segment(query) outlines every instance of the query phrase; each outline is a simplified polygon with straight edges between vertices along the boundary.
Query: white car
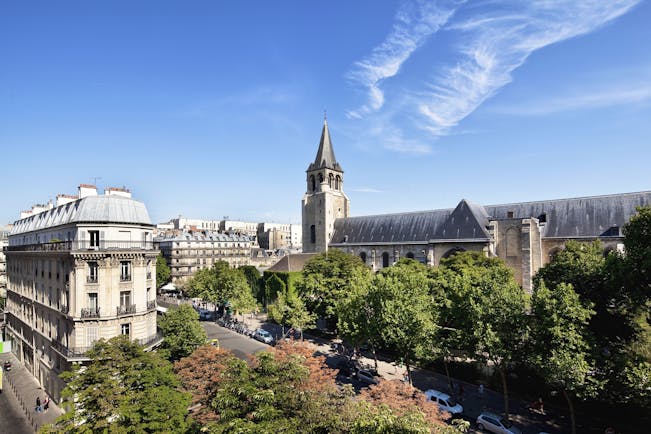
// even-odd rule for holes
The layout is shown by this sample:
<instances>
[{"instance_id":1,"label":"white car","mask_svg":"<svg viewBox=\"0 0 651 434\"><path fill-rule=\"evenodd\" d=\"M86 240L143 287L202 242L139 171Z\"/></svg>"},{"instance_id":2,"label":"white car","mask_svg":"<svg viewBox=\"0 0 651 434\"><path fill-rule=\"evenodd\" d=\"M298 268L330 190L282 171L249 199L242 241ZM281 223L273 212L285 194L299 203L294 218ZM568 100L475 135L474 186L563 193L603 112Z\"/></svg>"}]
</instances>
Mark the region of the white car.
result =
<instances>
[{"instance_id":1,"label":"white car","mask_svg":"<svg viewBox=\"0 0 651 434\"><path fill-rule=\"evenodd\" d=\"M516 427L509 421L504 418L492 413L482 412L476 420L477 428L481 431L487 430L493 433L502 434L521 434L521 430Z\"/></svg>"},{"instance_id":2,"label":"white car","mask_svg":"<svg viewBox=\"0 0 651 434\"><path fill-rule=\"evenodd\" d=\"M425 392L427 400L436 403L442 411L448 412L454 416L460 416L463 412L463 407L447 394L436 390L431 389L426 391Z\"/></svg>"},{"instance_id":3,"label":"white car","mask_svg":"<svg viewBox=\"0 0 651 434\"><path fill-rule=\"evenodd\" d=\"M254 339L258 340L267 344L272 344L273 340L273 336L267 331L263 329L257 329L254 333Z\"/></svg>"}]
</instances>

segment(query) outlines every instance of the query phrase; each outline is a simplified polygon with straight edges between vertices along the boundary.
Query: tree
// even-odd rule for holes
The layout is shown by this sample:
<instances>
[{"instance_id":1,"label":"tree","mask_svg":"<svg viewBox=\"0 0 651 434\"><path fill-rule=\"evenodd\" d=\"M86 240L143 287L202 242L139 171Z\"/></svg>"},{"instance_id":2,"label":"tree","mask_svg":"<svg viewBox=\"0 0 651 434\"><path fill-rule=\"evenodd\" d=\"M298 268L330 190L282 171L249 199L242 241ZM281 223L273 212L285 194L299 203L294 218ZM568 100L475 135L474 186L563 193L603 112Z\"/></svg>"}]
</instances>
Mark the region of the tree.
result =
<instances>
[{"instance_id":1,"label":"tree","mask_svg":"<svg viewBox=\"0 0 651 434\"><path fill-rule=\"evenodd\" d=\"M177 360L183 357L189 356L198 347L205 344L207 339L206 333L199 321L199 315L189 304L182 304L176 307L171 307L158 322L158 325L166 337L160 347L169 351L171 360Z\"/></svg>"},{"instance_id":2,"label":"tree","mask_svg":"<svg viewBox=\"0 0 651 434\"><path fill-rule=\"evenodd\" d=\"M275 302L268 306L268 316L279 324L293 328L301 332L301 340L303 335L303 331L307 328L313 327L315 323L315 315L310 313L307 309L302 299L294 294L281 292L278 296Z\"/></svg>"},{"instance_id":3,"label":"tree","mask_svg":"<svg viewBox=\"0 0 651 434\"><path fill-rule=\"evenodd\" d=\"M224 304L229 303L236 313L247 313L253 311L257 305L245 276L241 270L231 268L227 262L223 261L218 261L211 268L199 270L193 277L188 284L190 288L190 295L194 297L199 297L214 304L215 308L219 304Z\"/></svg>"},{"instance_id":4,"label":"tree","mask_svg":"<svg viewBox=\"0 0 651 434\"><path fill-rule=\"evenodd\" d=\"M529 353L533 364L547 383L552 387L557 387L561 389L567 401L570 412L572 433L576 434L576 426L572 396L586 397L593 396L600 386L591 373L594 368L590 360L590 350L587 324L594 312L589 307L585 307L571 285L562 283L550 289L542 281L534 291L532 299L531 334L531 344Z\"/></svg>"},{"instance_id":5,"label":"tree","mask_svg":"<svg viewBox=\"0 0 651 434\"><path fill-rule=\"evenodd\" d=\"M491 364L497 368L501 377L504 396L505 416L509 418L508 387L505 374L509 368L520 356L526 340L525 294L514 280L511 270L498 258L489 258L480 252L461 252L440 262L447 282L441 289L446 292L447 306L442 313L442 317L446 322L448 327L460 331L455 342L470 356Z\"/></svg>"},{"instance_id":6,"label":"tree","mask_svg":"<svg viewBox=\"0 0 651 434\"><path fill-rule=\"evenodd\" d=\"M192 394L192 403L195 408L192 414L192 418L202 424L212 421L217 420L217 416L210 408L210 398L216 393L216 389L219 385L221 376L234 356L230 351L219 349L211 345L205 345L198 348L190 355L176 362L174 368L182 384L184 390Z\"/></svg>"},{"instance_id":7,"label":"tree","mask_svg":"<svg viewBox=\"0 0 651 434\"><path fill-rule=\"evenodd\" d=\"M409 380L411 384L411 373L410 368L417 359L422 358L430 359L432 355L432 344L436 329L436 325L430 305L429 283L426 268L421 265L415 268L413 260L398 261L394 266L383 269L372 281L368 295L370 310L374 315L373 319L377 324L377 331L383 344L397 353L405 363Z\"/></svg>"},{"instance_id":8,"label":"tree","mask_svg":"<svg viewBox=\"0 0 651 434\"><path fill-rule=\"evenodd\" d=\"M245 265L237 268L245 275L251 291L257 301L262 302L264 297L262 285L262 278L260 273L256 267L251 265Z\"/></svg>"},{"instance_id":9,"label":"tree","mask_svg":"<svg viewBox=\"0 0 651 434\"><path fill-rule=\"evenodd\" d=\"M265 302L267 305L277 298L279 294L285 294L287 291L287 287L285 283L275 272L265 280Z\"/></svg>"},{"instance_id":10,"label":"tree","mask_svg":"<svg viewBox=\"0 0 651 434\"><path fill-rule=\"evenodd\" d=\"M135 433L182 432L187 428L186 417L191 395L178 391L179 382L172 370L172 365L154 352L145 352L141 346L129 340L127 336L118 336L108 341L102 340L96 342L87 354L92 360L83 366L75 365L72 371L65 372L60 376L68 384L62 395L69 402L68 411L57 419L54 424L46 429L58 432L77 433L112 432Z\"/></svg>"},{"instance_id":11,"label":"tree","mask_svg":"<svg viewBox=\"0 0 651 434\"><path fill-rule=\"evenodd\" d=\"M337 321L336 304L348 296L355 286L366 285L372 276L370 271L359 258L337 250L330 250L310 259L305 265L303 272L303 277L297 285L299 295L305 302L309 311L328 321L330 327L334 326Z\"/></svg>"},{"instance_id":12,"label":"tree","mask_svg":"<svg viewBox=\"0 0 651 434\"><path fill-rule=\"evenodd\" d=\"M162 287L162 286L170 281L171 271L162 253L159 253L156 260L156 284L158 288Z\"/></svg>"}]
</instances>

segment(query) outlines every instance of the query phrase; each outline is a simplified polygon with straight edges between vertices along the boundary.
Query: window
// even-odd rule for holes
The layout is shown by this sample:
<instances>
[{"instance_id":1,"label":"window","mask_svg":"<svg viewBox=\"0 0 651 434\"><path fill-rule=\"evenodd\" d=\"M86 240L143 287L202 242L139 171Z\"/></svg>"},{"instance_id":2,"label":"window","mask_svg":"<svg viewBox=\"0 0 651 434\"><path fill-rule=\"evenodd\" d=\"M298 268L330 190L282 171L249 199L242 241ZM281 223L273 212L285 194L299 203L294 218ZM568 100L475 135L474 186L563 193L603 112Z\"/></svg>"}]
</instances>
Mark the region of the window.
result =
<instances>
[{"instance_id":1,"label":"window","mask_svg":"<svg viewBox=\"0 0 651 434\"><path fill-rule=\"evenodd\" d=\"M100 243L100 236L99 231L93 230L87 232L89 232L90 243L90 247L99 247Z\"/></svg>"},{"instance_id":2,"label":"window","mask_svg":"<svg viewBox=\"0 0 651 434\"><path fill-rule=\"evenodd\" d=\"M324 178L324 177L322 173L319 173L318 177L320 185L322 182L323 184Z\"/></svg>"},{"instance_id":3,"label":"window","mask_svg":"<svg viewBox=\"0 0 651 434\"><path fill-rule=\"evenodd\" d=\"M413 252L409 252L406 254L406 258L413 259L414 259L414 254Z\"/></svg>"},{"instance_id":4,"label":"window","mask_svg":"<svg viewBox=\"0 0 651 434\"><path fill-rule=\"evenodd\" d=\"M86 328L86 342L87 346L91 347L96 340L97 342L98 336L98 328L96 327L90 326Z\"/></svg>"},{"instance_id":5,"label":"window","mask_svg":"<svg viewBox=\"0 0 651 434\"><path fill-rule=\"evenodd\" d=\"M131 262L129 261L121 261L121 267L120 280L123 281L130 281L131 279Z\"/></svg>"},{"instance_id":6,"label":"window","mask_svg":"<svg viewBox=\"0 0 651 434\"><path fill-rule=\"evenodd\" d=\"M333 186L333 182L334 178L333 174L329 174L328 183L330 188L334 187Z\"/></svg>"},{"instance_id":7,"label":"window","mask_svg":"<svg viewBox=\"0 0 651 434\"><path fill-rule=\"evenodd\" d=\"M310 242L314 244L316 241L316 236L315 225L311 225L310 228Z\"/></svg>"},{"instance_id":8,"label":"window","mask_svg":"<svg viewBox=\"0 0 651 434\"><path fill-rule=\"evenodd\" d=\"M341 179L339 175L337 175L335 179L335 189L338 190L340 189L340 185Z\"/></svg>"},{"instance_id":9,"label":"window","mask_svg":"<svg viewBox=\"0 0 651 434\"><path fill-rule=\"evenodd\" d=\"M383 267L388 267L389 265L389 254L386 252L385 251L382 255L382 261Z\"/></svg>"},{"instance_id":10,"label":"window","mask_svg":"<svg viewBox=\"0 0 651 434\"><path fill-rule=\"evenodd\" d=\"M130 324L128 323L124 324L121 324L121 334L123 335L130 336Z\"/></svg>"},{"instance_id":11,"label":"window","mask_svg":"<svg viewBox=\"0 0 651 434\"><path fill-rule=\"evenodd\" d=\"M121 291L120 294L120 306L124 307L132 305L131 304L131 291Z\"/></svg>"},{"instance_id":12,"label":"window","mask_svg":"<svg viewBox=\"0 0 651 434\"><path fill-rule=\"evenodd\" d=\"M367 257L366 253L365 252L361 252L359 256L363 263L366 263Z\"/></svg>"},{"instance_id":13,"label":"window","mask_svg":"<svg viewBox=\"0 0 651 434\"><path fill-rule=\"evenodd\" d=\"M92 312L96 312L98 308L98 294L96 293L89 293L88 296L88 307L91 311Z\"/></svg>"},{"instance_id":14,"label":"window","mask_svg":"<svg viewBox=\"0 0 651 434\"><path fill-rule=\"evenodd\" d=\"M96 262L88 262L88 266L87 283L97 283L98 281L98 263Z\"/></svg>"}]
</instances>

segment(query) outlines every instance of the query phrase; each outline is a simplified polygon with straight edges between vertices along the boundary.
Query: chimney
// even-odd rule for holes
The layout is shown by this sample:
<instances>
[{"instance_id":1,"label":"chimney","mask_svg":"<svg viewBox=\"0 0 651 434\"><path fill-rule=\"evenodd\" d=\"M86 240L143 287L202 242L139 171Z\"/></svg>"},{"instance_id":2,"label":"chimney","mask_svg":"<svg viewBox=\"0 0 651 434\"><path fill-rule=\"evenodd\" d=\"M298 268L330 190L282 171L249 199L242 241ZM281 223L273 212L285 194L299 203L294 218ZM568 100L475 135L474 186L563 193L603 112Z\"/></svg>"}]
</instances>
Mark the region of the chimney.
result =
<instances>
[{"instance_id":1,"label":"chimney","mask_svg":"<svg viewBox=\"0 0 651 434\"><path fill-rule=\"evenodd\" d=\"M114 196L119 196L129 198L133 197L131 195L131 191L125 188L109 187L105 189L104 194L107 196L113 195Z\"/></svg>"},{"instance_id":2,"label":"chimney","mask_svg":"<svg viewBox=\"0 0 651 434\"><path fill-rule=\"evenodd\" d=\"M80 184L78 188L78 198L80 199L91 196L97 196L97 189L95 185L85 184Z\"/></svg>"},{"instance_id":3,"label":"chimney","mask_svg":"<svg viewBox=\"0 0 651 434\"><path fill-rule=\"evenodd\" d=\"M33 205L31 211L31 215L35 215L49 210L53 208L54 207L52 201L50 201L46 204L37 204Z\"/></svg>"},{"instance_id":4,"label":"chimney","mask_svg":"<svg viewBox=\"0 0 651 434\"><path fill-rule=\"evenodd\" d=\"M57 194L56 199L56 205L57 207L63 205L67 203L72 202L78 199L78 197L73 195L59 194Z\"/></svg>"},{"instance_id":5,"label":"chimney","mask_svg":"<svg viewBox=\"0 0 651 434\"><path fill-rule=\"evenodd\" d=\"M20 212L20 219L26 218L32 215L32 211L31 209L29 210L24 210Z\"/></svg>"}]
</instances>

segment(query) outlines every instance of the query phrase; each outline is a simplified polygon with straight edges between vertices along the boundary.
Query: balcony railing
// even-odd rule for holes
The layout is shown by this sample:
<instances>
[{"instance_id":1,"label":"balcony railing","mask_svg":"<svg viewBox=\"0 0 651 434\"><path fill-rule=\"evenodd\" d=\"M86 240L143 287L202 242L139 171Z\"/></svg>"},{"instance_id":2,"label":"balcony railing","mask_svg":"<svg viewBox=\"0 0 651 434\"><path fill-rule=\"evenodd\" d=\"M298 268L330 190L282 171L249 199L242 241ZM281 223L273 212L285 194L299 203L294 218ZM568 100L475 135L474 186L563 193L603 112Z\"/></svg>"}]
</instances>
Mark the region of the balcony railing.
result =
<instances>
[{"instance_id":1,"label":"balcony railing","mask_svg":"<svg viewBox=\"0 0 651 434\"><path fill-rule=\"evenodd\" d=\"M59 342L53 340L51 344L53 349L69 360L74 359L88 359L86 353L93 347L68 347ZM156 334L145 338L134 340L134 341L148 349L162 342L163 336L161 332L157 332Z\"/></svg>"},{"instance_id":2,"label":"balcony railing","mask_svg":"<svg viewBox=\"0 0 651 434\"><path fill-rule=\"evenodd\" d=\"M68 314L69 312L69 307L66 305L61 305L59 309L63 314Z\"/></svg>"},{"instance_id":3,"label":"balcony railing","mask_svg":"<svg viewBox=\"0 0 651 434\"><path fill-rule=\"evenodd\" d=\"M136 313L136 307L135 303L130 305L123 305L116 307L117 315L118 316L132 314Z\"/></svg>"},{"instance_id":4,"label":"balcony railing","mask_svg":"<svg viewBox=\"0 0 651 434\"><path fill-rule=\"evenodd\" d=\"M89 283L98 283L98 276L87 276L86 282Z\"/></svg>"},{"instance_id":5,"label":"balcony railing","mask_svg":"<svg viewBox=\"0 0 651 434\"><path fill-rule=\"evenodd\" d=\"M98 307L93 307L89 308L82 308L81 311L81 318L96 318L100 317L100 308Z\"/></svg>"},{"instance_id":6,"label":"balcony railing","mask_svg":"<svg viewBox=\"0 0 651 434\"><path fill-rule=\"evenodd\" d=\"M148 280L152 278L152 274L149 270L146 274L146 279Z\"/></svg>"},{"instance_id":7,"label":"balcony railing","mask_svg":"<svg viewBox=\"0 0 651 434\"><path fill-rule=\"evenodd\" d=\"M6 247L6 251L60 251L64 252L68 251L87 250L154 250L154 243L151 241L131 241L109 240L101 240L98 242L92 242L88 240L83 240L79 241L67 241L49 242L33 244L15 245Z\"/></svg>"},{"instance_id":8,"label":"balcony railing","mask_svg":"<svg viewBox=\"0 0 651 434\"><path fill-rule=\"evenodd\" d=\"M156 300L151 300L147 301L147 310L149 311L154 310L157 308L157 304Z\"/></svg>"}]
</instances>

